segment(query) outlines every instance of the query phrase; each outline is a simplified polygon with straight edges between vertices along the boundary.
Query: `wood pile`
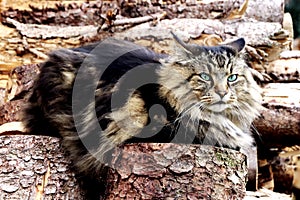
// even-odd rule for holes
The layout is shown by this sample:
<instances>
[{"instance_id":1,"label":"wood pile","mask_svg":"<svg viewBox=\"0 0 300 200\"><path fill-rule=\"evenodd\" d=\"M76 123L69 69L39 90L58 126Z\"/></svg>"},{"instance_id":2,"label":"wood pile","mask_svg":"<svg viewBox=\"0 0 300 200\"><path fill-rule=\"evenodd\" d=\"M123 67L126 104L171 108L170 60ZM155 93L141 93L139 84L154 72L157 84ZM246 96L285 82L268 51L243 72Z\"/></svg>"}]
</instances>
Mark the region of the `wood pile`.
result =
<instances>
[{"instance_id":1,"label":"wood pile","mask_svg":"<svg viewBox=\"0 0 300 200\"><path fill-rule=\"evenodd\" d=\"M274 164L276 160L284 160L278 155L282 150L286 153L295 152L294 146L299 145L300 137L300 77L299 72L300 52L292 50L293 42L293 28L290 16L284 13L284 1L244 0L233 0L223 1L219 0L205 1L183 0L165 0L161 1L153 0L148 1L138 0L120 0L116 1L91 1L87 2L77 1L66 3L67 1L51 3L50 7L43 0L39 4L33 3L25 9L12 7L1 9L2 28L0 42L0 124L3 124L20 120L19 113L26 100L25 96L32 86L32 81L40 69L38 64L47 59L47 53L54 49L75 47L112 36L132 41L161 53L170 53L172 49L172 37L169 30L176 31L184 40L205 45L215 45L239 37L244 37L248 43L245 49L248 55L249 65L258 71L257 76L261 83L263 89L265 109L262 115L254 124L260 134L259 159L263 166L271 170L270 175L265 179L272 179L273 185L269 189L278 188L282 180L278 181L273 177L285 177L286 187L291 185L293 175L283 175L282 168L278 169ZM15 128L9 127L1 131L7 135ZM260 180L260 186L265 186L267 181ZM273 195L268 193L270 200Z\"/></svg>"}]
</instances>

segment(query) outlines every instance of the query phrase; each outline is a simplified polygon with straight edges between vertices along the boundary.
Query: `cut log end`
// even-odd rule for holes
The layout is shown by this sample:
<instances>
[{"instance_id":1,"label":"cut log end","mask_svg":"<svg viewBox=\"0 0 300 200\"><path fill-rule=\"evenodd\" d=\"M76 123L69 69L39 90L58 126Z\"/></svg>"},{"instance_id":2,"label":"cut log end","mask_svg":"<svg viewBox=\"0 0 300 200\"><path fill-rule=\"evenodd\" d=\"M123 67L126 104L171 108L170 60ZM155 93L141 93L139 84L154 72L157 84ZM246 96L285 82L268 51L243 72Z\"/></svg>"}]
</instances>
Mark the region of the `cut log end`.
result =
<instances>
[{"instance_id":1,"label":"cut log end","mask_svg":"<svg viewBox=\"0 0 300 200\"><path fill-rule=\"evenodd\" d=\"M247 175L246 156L240 152L223 148L219 148L211 146L201 145L169 144L146 144L127 144L115 150L111 165L112 168L108 175L108 187L106 191L106 199L126 199L132 197L142 199L156 198L169 199L179 198L190 199L241 199L245 196Z\"/></svg>"}]
</instances>

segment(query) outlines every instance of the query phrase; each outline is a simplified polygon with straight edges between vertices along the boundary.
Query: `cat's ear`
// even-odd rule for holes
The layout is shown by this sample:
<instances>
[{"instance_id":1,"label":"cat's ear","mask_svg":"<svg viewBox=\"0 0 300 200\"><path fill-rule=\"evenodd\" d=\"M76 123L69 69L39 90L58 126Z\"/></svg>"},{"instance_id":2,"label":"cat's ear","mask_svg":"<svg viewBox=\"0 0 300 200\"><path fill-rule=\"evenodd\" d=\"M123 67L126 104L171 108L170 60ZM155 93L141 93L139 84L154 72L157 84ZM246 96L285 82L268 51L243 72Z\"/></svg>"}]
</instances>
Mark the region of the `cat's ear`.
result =
<instances>
[{"instance_id":1,"label":"cat's ear","mask_svg":"<svg viewBox=\"0 0 300 200\"><path fill-rule=\"evenodd\" d=\"M246 44L245 40L244 38L240 38L236 40L229 43L224 44L227 46L230 46L232 48L237 52L239 52L243 50Z\"/></svg>"},{"instance_id":2,"label":"cat's ear","mask_svg":"<svg viewBox=\"0 0 300 200\"><path fill-rule=\"evenodd\" d=\"M194 44L188 44L181 40L175 33L171 31L171 33L174 39L179 45L181 47L182 47L185 52L193 54L198 54L204 50L199 46Z\"/></svg>"}]
</instances>

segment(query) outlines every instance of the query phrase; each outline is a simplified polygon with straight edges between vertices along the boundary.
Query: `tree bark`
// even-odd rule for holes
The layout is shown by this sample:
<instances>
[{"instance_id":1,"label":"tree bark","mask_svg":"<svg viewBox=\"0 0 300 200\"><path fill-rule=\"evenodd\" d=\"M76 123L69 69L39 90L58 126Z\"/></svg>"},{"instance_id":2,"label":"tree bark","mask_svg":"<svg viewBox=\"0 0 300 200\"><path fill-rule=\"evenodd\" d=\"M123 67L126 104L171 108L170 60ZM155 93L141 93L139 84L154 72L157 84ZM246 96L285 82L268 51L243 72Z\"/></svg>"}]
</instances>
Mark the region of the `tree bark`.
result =
<instances>
[{"instance_id":1,"label":"tree bark","mask_svg":"<svg viewBox=\"0 0 300 200\"><path fill-rule=\"evenodd\" d=\"M264 63L263 65L256 63L251 63L253 64L253 68L257 69L259 72L264 73L268 75L270 79L269 81L272 82L284 82L282 83L300 82L299 64L300 60L300 52L298 51L285 51L281 53L279 59L269 62Z\"/></svg>"},{"instance_id":2,"label":"tree bark","mask_svg":"<svg viewBox=\"0 0 300 200\"><path fill-rule=\"evenodd\" d=\"M20 112L24 109L25 104L27 101L27 95L33 86L34 81L36 77L39 72L39 64L33 64L29 65L25 65L17 67L11 70L8 76L3 97L1 101L0 108L0 125L8 122L17 121L21 120Z\"/></svg>"},{"instance_id":3,"label":"tree bark","mask_svg":"<svg viewBox=\"0 0 300 200\"><path fill-rule=\"evenodd\" d=\"M247 9L246 12L246 17L252 18L258 20L258 21L271 22L277 22L282 24L283 20L284 10L284 1L276 1L256 0L249 0L249 4Z\"/></svg>"},{"instance_id":4,"label":"tree bark","mask_svg":"<svg viewBox=\"0 0 300 200\"><path fill-rule=\"evenodd\" d=\"M300 106L294 106L296 107L286 105L274 104L263 104L268 110L263 111L260 118L254 121L254 125L260 135L260 139L265 147L266 148L282 148L286 146L291 146L299 144L300 136L300 126L299 122L300 116Z\"/></svg>"},{"instance_id":5,"label":"tree bark","mask_svg":"<svg viewBox=\"0 0 300 200\"><path fill-rule=\"evenodd\" d=\"M300 83L270 83L265 85L263 91L263 105L266 109L261 112L261 117L254 121L254 125L260 135L260 139L265 147L268 148L276 147L281 148L287 146L299 145L300 135L300 126L299 122L300 118L300 108L299 104L300 100L299 90L300 86Z\"/></svg>"},{"instance_id":6,"label":"tree bark","mask_svg":"<svg viewBox=\"0 0 300 200\"><path fill-rule=\"evenodd\" d=\"M112 167L109 173L108 182L107 195L106 199L126 199L130 198L149 199L155 198L162 199L172 199L176 198L183 199L242 199L245 195L246 178L247 170L245 159L245 155L237 151L209 146L176 144L127 144L115 150L111 165Z\"/></svg>"},{"instance_id":7,"label":"tree bark","mask_svg":"<svg viewBox=\"0 0 300 200\"><path fill-rule=\"evenodd\" d=\"M229 0L225 1L221 0L205 1L186 0L162 1L152 0L148 1L144 0L136 0L132 1L126 0L113 0L115 1L90 2L83 4L77 4L73 3L65 4L59 4L48 8L49 3L40 8L29 5L30 9L26 10L19 9L15 10L11 8L7 10L2 11L3 18L9 17L23 23L38 24L46 24L51 25L64 24L69 26L88 25L93 25L101 23L102 20L108 17L108 13L118 8L120 16L127 17L140 17L152 15L156 13L160 13L167 12L168 18L187 18L210 19L224 19L239 16L243 16L261 21L282 23L284 10L284 0L277 0L277 2L260 0ZM101 13L103 17L100 16Z\"/></svg>"},{"instance_id":8,"label":"tree bark","mask_svg":"<svg viewBox=\"0 0 300 200\"><path fill-rule=\"evenodd\" d=\"M70 168L70 161L64 155L61 149L60 139L42 136L18 135L8 135L6 136L0 136L0 161L1 165L0 170L0 199L34 199L38 200L43 199L83 199L83 191L80 189L79 184L73 172Z\"/></svg>"},{"instance_id":9,"label":"tree bark","mask_svg":"<svg viewBox=\"0 0 300 200\"><path fill-rule=\"evenodd\" d=\"M173 195L169 199L176 197L186 199L199 199L198 196L205 198L216 199L242 199L245 194L245 181L246 171L245 156L238 152L231 150L199 145L157 144L140 144L138 145L126 145L116 151L110 176L110 181L115 185L109 185L107 192L109 192L107 199L117 199L121 195L122 199L135 195L135 193L125 193L131 188L137 189L132 192L139 192L139 188L142 192L137 194L147 198L150 195L164 196ZM83 190L81 189L72 169L70 167L71 163L61 150L60 143L60 139L42 136L20 135L10 135L0 136L0 162L2 163L0 169L0 199L7 199L85 199ZM288 195L282 195L274 193L270 191L259 191L257 192L247 192L244 199L250 200L255 199L259 196L265 200L280 199L288 200ZM194 190L201 191L209 196L204 197ZM122 188L116 184L121 183Z\"/></svg>"}]
</instances>

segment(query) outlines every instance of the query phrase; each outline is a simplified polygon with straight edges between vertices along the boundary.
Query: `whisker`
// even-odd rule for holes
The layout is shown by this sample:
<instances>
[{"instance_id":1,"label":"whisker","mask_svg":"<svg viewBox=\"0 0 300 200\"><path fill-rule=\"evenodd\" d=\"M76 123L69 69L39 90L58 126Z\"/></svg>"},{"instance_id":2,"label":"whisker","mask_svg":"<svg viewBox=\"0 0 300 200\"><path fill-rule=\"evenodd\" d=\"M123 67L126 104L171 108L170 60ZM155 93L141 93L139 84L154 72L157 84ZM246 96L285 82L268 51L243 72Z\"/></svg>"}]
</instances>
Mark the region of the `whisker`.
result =
<instances>
[{"instance_id":1,"label":"whisker","mask_svg":"<svg viewBox=\"0 0 300 200\"><path fill-rule=\"evenodd\" d=\"M199 102L195 104L192 104L185 110L178 114L179 118L178 116L174 122L179 122L177 121L183 118L181 117L183 117L194 108L200 106L201 104L201 102Z\"/></svg>"},{"instance_id":2,"label":"whisker","mask_svg":"<svg viewBox=\"0 0 300 200\"><path fill-rule=\"evenodd\" d=\"M176 119L172 122L168 124L176 124L174 130L177 135L181 125L184 124L185 130L184 135L185 141L189 135L188 136L187 132L189 128L187 127L195 127L195 125L201 117L199 114L199 116L191 113L192 110L195 109L194 111L200 114L203 109L201 101L190 105L179 114L178 114ZM197 131L196 129L195 131Z\"/></svg>"},{"instance_id":3,"label":"whisker","mask_svg":"<svg viewBox=\"0 0 300 200\"><path fill-rule=\"evenodd\" d=\"M210 103L212 101L212 97L210 96L204 96L200 98L200 101L203 103Z\"/></svg>"}]
</instances>

